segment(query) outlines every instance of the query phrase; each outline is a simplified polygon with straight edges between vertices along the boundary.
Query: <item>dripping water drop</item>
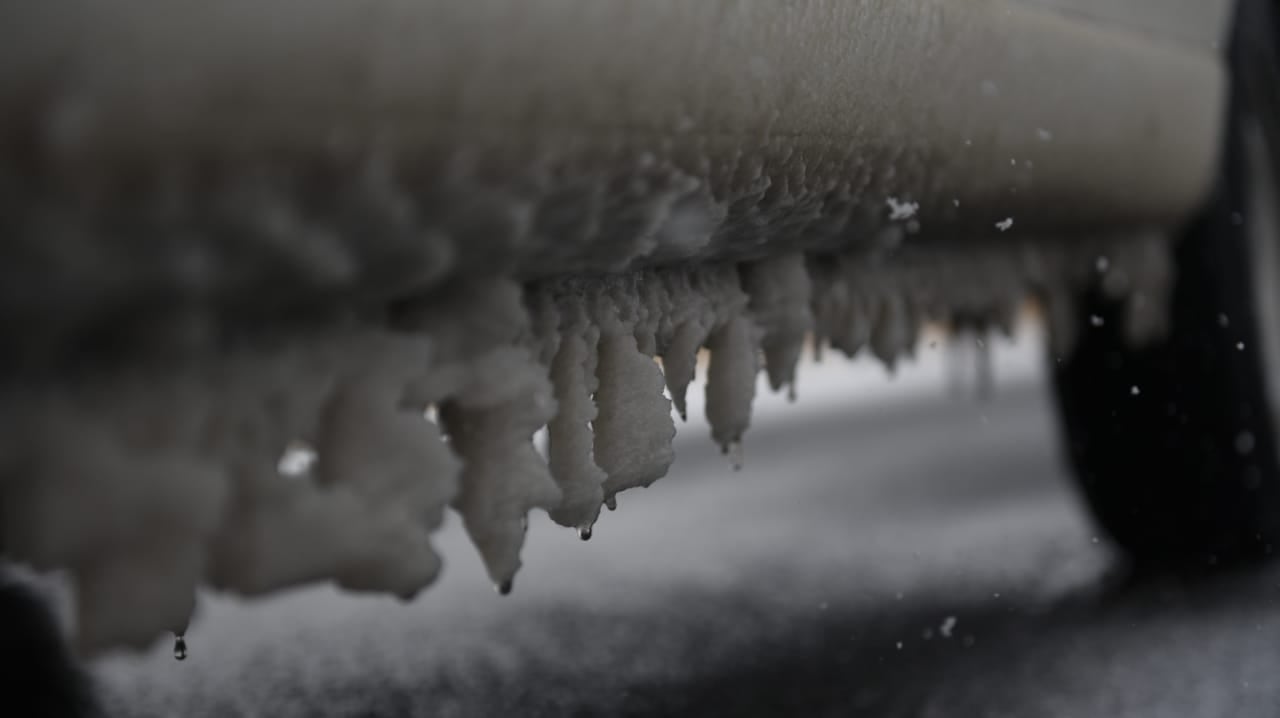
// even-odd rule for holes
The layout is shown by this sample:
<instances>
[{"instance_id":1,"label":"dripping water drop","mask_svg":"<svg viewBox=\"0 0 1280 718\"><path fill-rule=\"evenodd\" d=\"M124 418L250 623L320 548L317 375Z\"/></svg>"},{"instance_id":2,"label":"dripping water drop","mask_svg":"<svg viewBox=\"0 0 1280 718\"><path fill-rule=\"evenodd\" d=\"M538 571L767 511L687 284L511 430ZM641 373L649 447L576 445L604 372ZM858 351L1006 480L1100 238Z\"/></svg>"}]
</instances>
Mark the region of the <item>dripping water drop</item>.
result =
<instances>
[{"instance_id":1,"label":"dripping water drop","mask_svg":"<svg viewBox=\"0 0 1280 718\"><path fill-rule=\"evenodd\" d=\"M513 579L509 578L495 585L495 589L499 595L505 596L511 593L513 586Z\"/></svg>"},{"instance_id":2,"label":"dripping water drop","mask_svg":"<svg viewBox=\"0 0 1280 718\"><path fill-rule=\"evenodd\" d=\"M592 538L593 532L593 528L590 526L584 526L579 528L579 537L583 542L588 541Z\"/></svg>"},{"instance_id":3,"label":"dripping water drop","mask_svg":"<svg viewBox=\"0 0 1280 718\"><path fill-rule=\"evenodd\" d=\"M615 511L617 507L617 502L615 496L608 496L604 502L609 511Z\"/></svg>"},{"instance_id":4,"label":"dripping water drop","mask_svg":"<svg viewBox=\"0 0 1280 718\"><path fill-rule=\"evenodd\" d=\"M184 661L187 657L188 653L184 635L185 634L180 633L175 634L175 637L173 651L174 658L179 661Z\"/></svg>"}]
</instances>

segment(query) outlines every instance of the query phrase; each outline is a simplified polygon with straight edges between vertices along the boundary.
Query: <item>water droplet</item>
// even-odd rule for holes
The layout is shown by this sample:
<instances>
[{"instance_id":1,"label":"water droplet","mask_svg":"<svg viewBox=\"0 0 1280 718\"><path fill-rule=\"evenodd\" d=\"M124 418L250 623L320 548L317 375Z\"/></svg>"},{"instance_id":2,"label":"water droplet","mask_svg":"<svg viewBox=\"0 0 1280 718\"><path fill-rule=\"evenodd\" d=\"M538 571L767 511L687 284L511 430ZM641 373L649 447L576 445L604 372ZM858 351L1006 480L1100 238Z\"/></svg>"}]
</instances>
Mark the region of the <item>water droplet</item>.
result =
<instances>
[{"instance_id":1,"label":"water droplet","mask_svg":"<svg viewBox=\"0 0 1280 718\"><path fill-rule=\"evenodd\" d=\"M1101 316L1097 315L1090 315L1090 321L1091 325L1095 327L1100 327L1105 324L1105 320Z\"/></svg>"},{"instance_id":2,"label":"water droplet","mask_svg":"<svg viewBox=\"0 0 1280 718\"><path fill-rule=\"evenodd\" d=\"M592 538L593 532L592 526L584 526L579 528L579 537L583 542L588 541Z\"/></svg>"},{"instance_id":3,"label":"water droplet","mask_svg":"<svg viewBox=\"0 0 1280 718\"><path fill-rule=\"evenodd\" d=\"M1053 135L1051 131L1039 127L1036 131L1037 136L1040 141L1047 142L1053 140Z\"/></svg>"},{"instance_id":4,"label":"water droplet","mask_svg":"<svg viewBox=\"0 0 1280 718\"><path fill-rule=\"evenodd\" d=\"M609 511L615 511L617 508L617 502L615 496L610 496L605 499L605 505Z\"/></svg>"},{"instance_id":5,"label":"water droplet","mask_svg":"<svg viewBox=\"0 0 1280 718\"><path fill-rule=\"evenodd\" d=\"M494 586L499 595L505 596L511 593L513 586L513 578L509 578Z\"/></svg>"},{"instance_id":6,"label":"water droplet","mask_svg":"<svg viewBox=\"0 0 1280 718\"><path fill-rule=\"evenodd\" d=\"M1236 349L1239 351L1243 351L1245 348L1245 343L1242 341L1236 343Z\"/></svg>"},{"instance_id":7,"label":"water droplet","mask_svg":"<svg viewBox=\"0 0 1280 718\"><path fill-rule=\"evenodd\" d=\"M1091 543L1096 544L1098 544L1100 541L1099 537L1095 536L1094 535L1091 539Z\"/></svg>"},{"instance_id":8,"label":"water droplet","mask_svg":"<svg viewBox=\"0 0 1280 718\"><path fill-rule=\"evenodd\" d=\"M1230 323L1229 318L1225 313L1219 313L1217 319L1218 323L1220 327L1224 328L1228 327Z\"/></svg>"},{"instance_id":9,"label":"water droplet","mask_svg":"<svg viewBox=\"0 0 1280 718\"><path fill-rule=\"evenodd\" d=\"M1242 455L1246 455L1252 452L1256 443L1254 435L1248 431L1242 431L1235 437L1235 448L1237 452Z\"/></svg>"},{"instance_id":10,"label":"water droplet","mask_svg":"<svg viewBox=\"0 0 1280 718\"><path fill-rule=\"evenodd\" d=\"M1130 394L1133 396L1137 396L1141 394L1141 389L1135 385L1130 388Z\"/></svg>"},{"instance_id":11,"label":"water droplet","mask_svg":"<svg viewBox=\"0 0 1280 718\"><path fill-rule=\"evenodd\" d=\"M901 650L903 649L903 642L899 640L896 644L896 649L900 651Z\"/></svg>"},{"instance_id":12,"label":"water droplet","mask_svg":"<svg viewBox=\"0 0 1280 718\"><path fill-rule=\"evenodd\" d=\"M1099 256L1096 261L1095 266L1098 273L1106 273L1109 269L1109 259L1105 256Z\"/></svg>"},{"instance_id":13,"label":"water droplet","mask_svg":"<svg viewBox=\"0 0 1280 718\"><path fill-rule=\"evenodd\" d=\"M187 646L185 641L184 634L175 634L175 639L173 649L174 658L179 661L183 661L187 658L188 654Z\"/></svg>"},{"instance_id":14,"label":"water droplet","mask_svg":"<svg viewBox=\"0 0 1280 718\"><path fill-rule=\"evenodd\" d=\"M944 620L939 628L940 633L943 638L951 638L954 629L957 623L957 618L954 616L947 616Z\"/></svg>"}]
</instances>

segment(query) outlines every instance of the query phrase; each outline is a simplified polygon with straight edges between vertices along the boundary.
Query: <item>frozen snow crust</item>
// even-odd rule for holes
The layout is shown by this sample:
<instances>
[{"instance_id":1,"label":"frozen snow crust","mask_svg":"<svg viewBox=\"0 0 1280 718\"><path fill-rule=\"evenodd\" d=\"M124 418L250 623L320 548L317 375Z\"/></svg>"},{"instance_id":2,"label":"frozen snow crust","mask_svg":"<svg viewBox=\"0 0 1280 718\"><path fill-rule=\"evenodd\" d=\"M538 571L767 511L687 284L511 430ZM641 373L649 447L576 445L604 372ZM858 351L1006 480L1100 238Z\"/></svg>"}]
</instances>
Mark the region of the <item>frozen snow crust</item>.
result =
<instances>
[{"instance_id":1,"label":"frozen snow crust","mask_svg":"<svg viewBox=\"0 0 1280 718\"><path fill-rule=\"evenodd\" d=\"M1068 242L1001 240L964 246L914 244L895 226L870 246L838 254L790 252L746 262L687 262L667 267L523 281L493 276L455 281L378 306L251 330L192 334L180 316L152 326L155 351L140 343L125 360L72 365L5 385L0 417L7 439L0 454L0 539L9 556L41 568L68 568L76 581L78 639L84 651L146 644L164 631L184 631L201 584L252 595L318 581L410 598L432 582L442 567L430 541L446 510L458 511L494 585L510 591L530 513L537 509L587 539L602 510L628 489L648 486L668 472L675 458L671 444L701 352L707 350L706 409L713 440L734 456L749 433L756 372L765 370L774 390L790 389L805 341L853 355L866 352L889 365L913 354L918 330L927 321L1006 328L1029 293L1042 299L1058 351L1066 351L1077 325L1070 294L1095 283L1130 306L1126 329L1135 342L1159 336L1170 279L1166 242L1157 234ZM315 454L312 462L284 467L281 456L303 445ZM530 440L544 426L549 434L545 456Z\"/></svg>"}]
</instances>

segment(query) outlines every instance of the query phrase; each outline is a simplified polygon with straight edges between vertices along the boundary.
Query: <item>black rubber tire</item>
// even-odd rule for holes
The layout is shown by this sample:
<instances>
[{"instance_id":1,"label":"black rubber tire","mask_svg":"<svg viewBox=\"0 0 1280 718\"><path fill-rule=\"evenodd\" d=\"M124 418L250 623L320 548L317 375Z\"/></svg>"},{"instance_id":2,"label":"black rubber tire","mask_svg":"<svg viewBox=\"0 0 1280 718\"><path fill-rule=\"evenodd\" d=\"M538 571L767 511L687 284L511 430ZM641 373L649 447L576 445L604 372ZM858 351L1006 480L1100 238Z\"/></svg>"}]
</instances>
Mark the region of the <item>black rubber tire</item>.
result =
<instances>
[{"instance_id":1,"label":"black rubber tire","mask_svg":"<svg viewBox=\"0 0 1280 718\"><path fill-rule=\"evenodd\" d=\"M1244 117L1259 118L1247 102L1239 79L1241 31L1236 34L1233 67L1236 71L1221 181L1206 209L1183 230L1175 249L1176 282L1172 299L1171 331L1165 340L1142 349L1131 349L1122 338L1121 306L1094 292L1080 298L1080 341L1069 357L1051 357L1053 378L1067 450L1084 499L1102 529L1138 563L1217 565L1271 556L1280 544L1280 469L1257 328L1245 215L1248 186L1242 133ZM1262 1L1252 7L1269 11Z\"/></svg>"}]
</instances>

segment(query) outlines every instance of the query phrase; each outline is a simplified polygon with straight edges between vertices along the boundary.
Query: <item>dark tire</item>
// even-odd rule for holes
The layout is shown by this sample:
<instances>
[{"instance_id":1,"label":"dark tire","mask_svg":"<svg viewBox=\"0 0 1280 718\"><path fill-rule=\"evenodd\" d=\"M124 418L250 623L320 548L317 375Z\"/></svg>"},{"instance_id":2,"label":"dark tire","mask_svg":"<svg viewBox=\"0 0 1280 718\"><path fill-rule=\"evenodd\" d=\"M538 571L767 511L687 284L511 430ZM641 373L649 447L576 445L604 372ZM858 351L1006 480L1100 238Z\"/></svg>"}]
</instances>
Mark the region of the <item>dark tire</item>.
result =
<instances>
[{"instance_id":1,"label":"dark tire","mask_svg":"<svg viewBox=\"0 0 1280 718\"><path fill-rule=\"evenodd\" d=\"M1247 73L1259 71L1257 52L1275 50L1273 31L1260 39L1255 32L1275 25L1246 21L1250 13L1269 13L1266 3L1244 0L1233 50L1233 96L1221 180L1206 209L1183 229L1175 248L1176 281L1171 305L1171 331L1164 340L1140 350L1129 347L1123 338L1121 306L1095 292L1080 298L1080 341L1069 357L1052 357L1054 382L1068 454L1085 501L1102 529L1138 563L1213 565L1272 556L1280 542L1280 470L1254 299L1248 218L1249 161L1268 161L1264 155L1245 156L1245 122L1261 122L1275 150L1275 123L1264 98L1249 97Z\"/></svg>"}]
</instances>

